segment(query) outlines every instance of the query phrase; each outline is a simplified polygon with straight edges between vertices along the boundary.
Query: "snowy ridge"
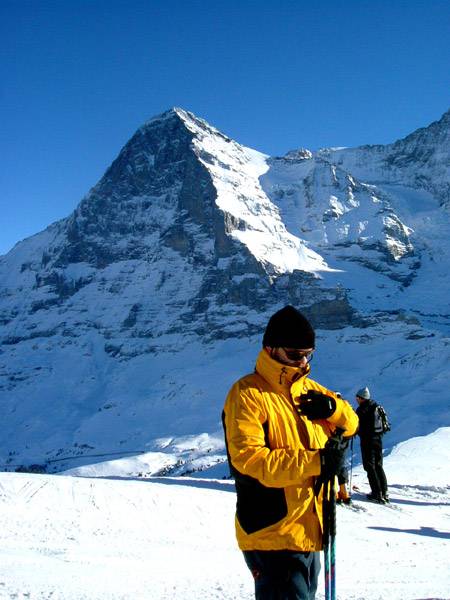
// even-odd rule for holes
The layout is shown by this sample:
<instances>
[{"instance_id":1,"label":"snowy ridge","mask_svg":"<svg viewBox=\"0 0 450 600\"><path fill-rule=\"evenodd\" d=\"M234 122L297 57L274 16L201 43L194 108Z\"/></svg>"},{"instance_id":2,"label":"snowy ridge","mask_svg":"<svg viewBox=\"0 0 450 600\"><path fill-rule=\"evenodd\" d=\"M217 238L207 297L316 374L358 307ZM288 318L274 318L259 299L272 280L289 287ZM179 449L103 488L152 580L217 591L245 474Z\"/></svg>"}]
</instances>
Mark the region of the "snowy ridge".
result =
<instances>
[{"instance_id":1,"label":"snowy ridge","mask_svg":"<svg viewBox=\"0 0 450 600\"><path fill-rule=\"evenodd\" d=\"M431 193L444 206L448 208L450 200L450 160L449 156L450 138L450 109L437 121L412 133L405 138L384 146L364 146L352 149L326 149L318 153L326 159L353 173L362 180L373 183L405 186Z\"/></svg>"},{"instance_id":2,"label":"snowy ridge","mask_svg":"<svg viewBox=\"0 0 450 600\"><path fill-rule=\"evenodd\" d=\"M320 255L308 248L303 240L287 231L277 208L269 199L262 188L259 179L270 168L267 162L268 156L254 150L247 148L228 138L202 120L197 119L193 114L175 108L176 113L182 117L188 128L194 134L193 145L200 160L210 172L214 186L217 192L216 204L221 211L227 215L228 233L249 248L250 252L264 267L268 273L278 275L299 270L313 273L331 270Z\"/></svg>"}]
</instances>

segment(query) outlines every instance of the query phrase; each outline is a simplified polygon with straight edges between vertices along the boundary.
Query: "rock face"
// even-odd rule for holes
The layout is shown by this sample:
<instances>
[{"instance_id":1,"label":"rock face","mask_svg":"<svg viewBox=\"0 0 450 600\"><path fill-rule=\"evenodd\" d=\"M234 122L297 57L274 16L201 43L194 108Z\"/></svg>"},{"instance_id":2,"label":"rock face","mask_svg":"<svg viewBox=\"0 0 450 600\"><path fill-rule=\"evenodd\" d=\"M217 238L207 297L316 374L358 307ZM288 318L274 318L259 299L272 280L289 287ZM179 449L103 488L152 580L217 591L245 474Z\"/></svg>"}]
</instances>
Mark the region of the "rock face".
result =
<instances>
[{"instance_id":1,"label":"rock face","mask_svg":"<svg viewBox=\"0 0 450 600\"><path fill-rule=\"evenodd\" d=\"M409 315L419 323L422 315L439 314L440 323L447 321L446 301L430 303L433 286L439 285L443 296L448 290L448 257L441 252L449 243L449 112L438 122L390 145L312 152L303 148L274 159L238 144L190 113L175 108L144 124L127 143L109 169L71 215L21 243L0 260L0 387L5 409L4 462L55 460L61 455L76 456L93 448L92 441L108 424L103 412L126 402L128 382L146 361L166 353L260 335L270 313L289 302L302 309L320 330L375 326L391 314ZM145 444L156 436L156 425L148 435L139 428L139 419L168 421L164 433L190 434L188 425L171 425L170 410L159 405L156 399L167 399L168 390L152 391L154 400L142 410L136 407L148 392L141 387L132 393L140 400L116 413L135 416L102 444L106 448L131 448L133 443ZM168 373L161 364L156 378Z\"/></svg>"}]
</instances>

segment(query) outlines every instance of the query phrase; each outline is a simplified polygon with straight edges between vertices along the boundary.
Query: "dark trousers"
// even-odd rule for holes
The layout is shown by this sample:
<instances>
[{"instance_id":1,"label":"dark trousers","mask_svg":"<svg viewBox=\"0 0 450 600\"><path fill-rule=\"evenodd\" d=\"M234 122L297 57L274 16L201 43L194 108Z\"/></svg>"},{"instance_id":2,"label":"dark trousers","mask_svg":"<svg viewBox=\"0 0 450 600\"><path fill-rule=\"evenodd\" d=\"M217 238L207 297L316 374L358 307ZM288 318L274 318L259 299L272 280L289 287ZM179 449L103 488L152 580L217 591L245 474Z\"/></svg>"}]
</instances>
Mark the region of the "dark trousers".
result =
<instances>
[{"instance_id":1,"label":"dark trousers","mask_svg":"<svg viewBox=\"0 0 450 600\"><path fill-rule=\"evenodd\" d=\"M367 474L371 491L374 496L378 497L387 496L387 481L383 467L382 444L381 438L361 439L361 450L363 467Z\"/></svg>"},{"instance_id":2,"label":"dark trousers","mask_svg":"<svg viewBox=\"0 0 450 600\"><path fill-rule=\"evenodd\" d=\"M338 484L340 485L348 483L349 479L348 473L348 469L344 466L337 472Z\"/></svg>"},{"instance_id":3,"label":"dark trousers","mask_svg":"<svg viewBox=\"0 0 450 600\"><path fill-rule=\"evenodd\" d=\"M246 563L253 575L255 582L255 600L314 600L317 588L320 565L320 552L299 552L284 550L278 551L243 551Z\"/></svg>"},{"instance_id":4,"label":"dark trousers","mask_svg":"<svg viewBox=\"0 0 450 600\"><path fill-rule=\"evenodd\" d=\"M339 485L345 484L349 482L348 470L346 465L347 461L345 454L346 450L345 449L342 465L337 473L338 481ZM346 448L348 448L349 443L348 439L346 443ZM352 448L353 450L353 445Z\"/></svg>"}]
</instances>

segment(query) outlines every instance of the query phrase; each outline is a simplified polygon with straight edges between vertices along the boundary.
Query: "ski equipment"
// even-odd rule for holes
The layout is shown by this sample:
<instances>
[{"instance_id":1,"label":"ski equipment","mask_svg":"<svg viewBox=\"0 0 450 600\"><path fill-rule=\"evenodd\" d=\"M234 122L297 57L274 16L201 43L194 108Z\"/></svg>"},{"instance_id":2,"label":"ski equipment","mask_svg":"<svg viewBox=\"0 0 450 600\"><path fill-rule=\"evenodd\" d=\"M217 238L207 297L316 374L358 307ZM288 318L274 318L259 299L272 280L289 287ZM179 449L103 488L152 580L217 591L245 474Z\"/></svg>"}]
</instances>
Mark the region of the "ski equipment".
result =
<instances>
[{"instance_id":1,"label":"ski equipment","mask_svg":"<svg viewBox=\"0 0 450 600\"><path fill-rule=\"evenodd\" d=\"M336 600L336 574L335 569L336 547L336 502L334 477L324 484L324 497L323 501L324 515L324 535L323 533L324 553L325 585L325 600Z\"/></svg>"},{"instance_id":2,"label":"ski equipment","mask_svg":"<svg viewBox=\"0 0 450 600\"><path fill-rule=\"evenodd\" d=\"M315 490L317 495L323 485L323 538L324 554L325 588L325 600L336 600L336 515L336 507L335 474L327 474L326 478L319 478ZM336 429L335 433L329 438L325 447L334 448L340 450L347 446L347 440L343 440L343 434L345 432L341 429Z\"/></svg>"},{"instance_id":3,"label":"ski equipment","mask_svg":"<svg viewBox=\"0 0 450 600\"><path fill-rule=\"evenodd\" d=\"M352 486L353 466L353 442L354 438L352 436L350 443L350 451L351 455L350 468L349 489L351 494Z\"/></svg>"}]
</instances>

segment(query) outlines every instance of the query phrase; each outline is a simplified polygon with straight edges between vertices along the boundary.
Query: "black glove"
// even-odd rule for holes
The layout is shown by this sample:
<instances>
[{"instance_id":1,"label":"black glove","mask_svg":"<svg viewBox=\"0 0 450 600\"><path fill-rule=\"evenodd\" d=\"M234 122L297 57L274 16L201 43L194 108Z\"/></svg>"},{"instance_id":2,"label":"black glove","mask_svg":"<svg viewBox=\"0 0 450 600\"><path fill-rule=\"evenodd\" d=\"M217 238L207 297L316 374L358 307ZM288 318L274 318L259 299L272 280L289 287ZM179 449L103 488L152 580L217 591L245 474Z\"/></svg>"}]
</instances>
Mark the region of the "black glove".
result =
<instances>
[{"instance_id":1,"label":"black glove","mask_svg":"<svg viewBox=\"0 0 450 600\"><path fill-rule=\"evenodd\" d=\"M337 475L342 469L344 465L344 460L345 452L348 446L348 439L342 437L342 431L329 438L324 448L320 450L321 467L320 480L323 481L327 481Z\"/></svg>"},{"instance_id":2,"label":"black glove","mask_svg":"<svg viewBox=\"0 0 450 600\"><path fill-rule=\"evenodd\" d=\"M334 413L336 409L336 401L330 396L326 395L314 390L309 390L307 393L300 396L299 413L305 416L310 420L326 419Z\"/></svg>"},{"instance_id":3,"label":"black glove","mask_svg":"<svg viewBox=\"0 0 450 600\"><path fill-rule=\"evenodd\" d=\"M321 468L320 479L324 481L328 480L335 476L342 470L344 461L344 450L340 450L333 448L325 448L320 450Z\"/></svg>"}]
</instances>

